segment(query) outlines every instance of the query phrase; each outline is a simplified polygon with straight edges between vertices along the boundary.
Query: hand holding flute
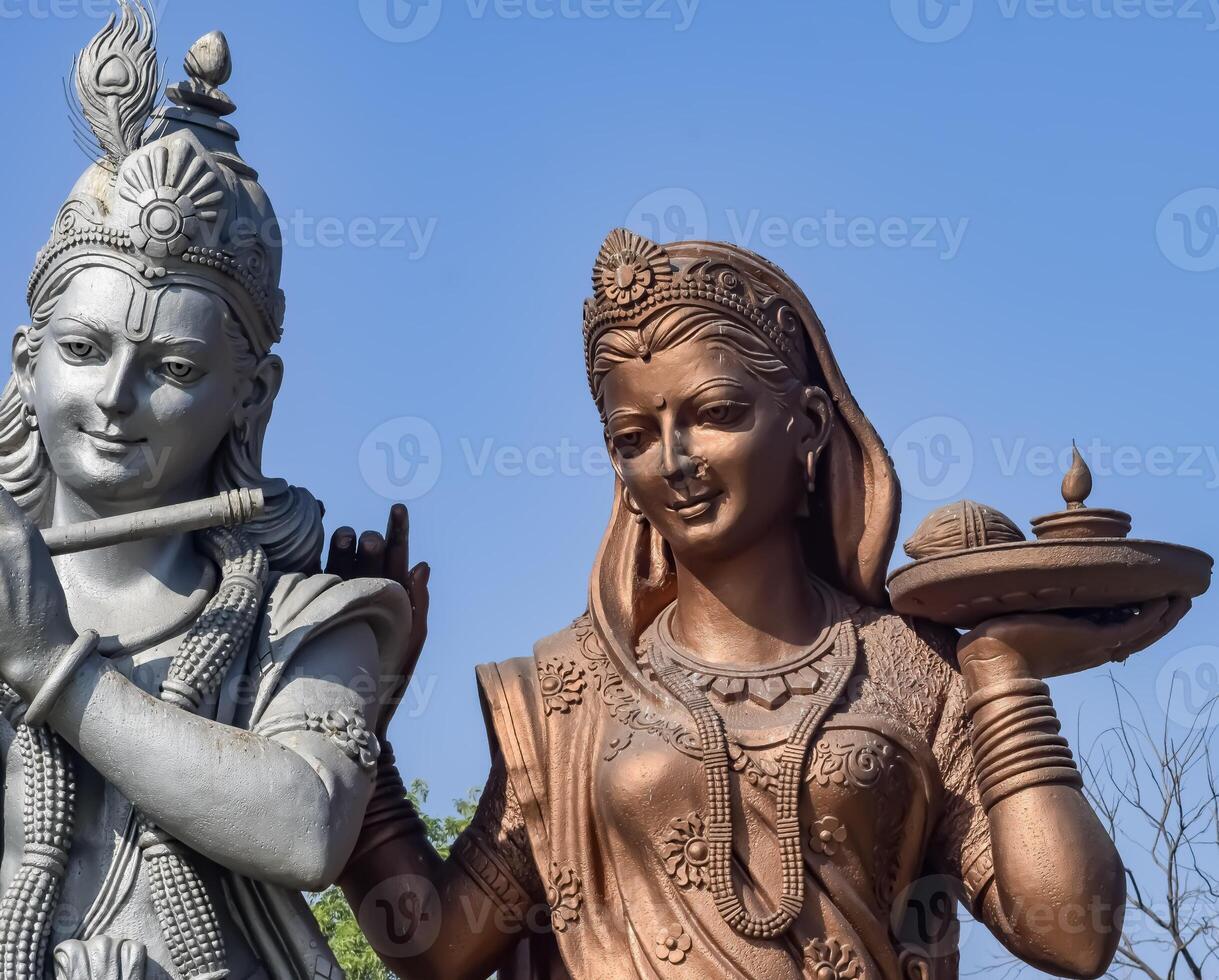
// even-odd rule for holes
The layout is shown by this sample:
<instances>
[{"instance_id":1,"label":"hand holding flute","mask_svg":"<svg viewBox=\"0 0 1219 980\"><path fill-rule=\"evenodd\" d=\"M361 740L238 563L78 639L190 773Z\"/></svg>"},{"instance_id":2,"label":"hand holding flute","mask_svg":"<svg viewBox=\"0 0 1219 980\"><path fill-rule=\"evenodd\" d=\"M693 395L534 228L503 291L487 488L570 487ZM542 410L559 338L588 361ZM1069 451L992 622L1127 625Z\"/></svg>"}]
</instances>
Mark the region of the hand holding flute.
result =
<instances>
[{"instance_id":1,"label":"hand holding flute","mask_svg":"<svg viewBox=\"0 0 1219 980\"><path fill-rule=\"evenodd\" d=\"M262 490L242 488L199 500L39 531L7 492L0 491L0 546L4 554L4 574L0 576L0 676L29 707L25 717L28 724L40 723L63 687L70 681L74 668L97 647L98 634L90 629L78 636L71 623L63 590L51 557L154 537L165 537L218 526L231 527L251 521L264 513L265 503Z\"/></svg>"}]
</instances>

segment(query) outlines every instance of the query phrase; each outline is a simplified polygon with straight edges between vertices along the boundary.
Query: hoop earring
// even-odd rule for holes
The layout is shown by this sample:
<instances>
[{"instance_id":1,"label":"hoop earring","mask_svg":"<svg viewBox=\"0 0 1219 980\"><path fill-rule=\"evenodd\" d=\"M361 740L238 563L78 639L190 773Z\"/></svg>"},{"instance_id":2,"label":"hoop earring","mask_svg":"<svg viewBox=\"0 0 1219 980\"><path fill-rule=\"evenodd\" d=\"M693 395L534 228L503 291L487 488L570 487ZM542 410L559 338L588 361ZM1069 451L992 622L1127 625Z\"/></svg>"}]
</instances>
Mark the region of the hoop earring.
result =
<instances>
[{"instance_id":1,"label":"hoop earring","mask_svg":"<svg viewBox=\"0 0 1219 980\"><path fill-rule=\"evenodd\" d=\"M631 495L628 488L624 485L622 489L622 499L624 507L632 514L635 522L642 525L648 521Z\"/></svg>"}]
</instances>

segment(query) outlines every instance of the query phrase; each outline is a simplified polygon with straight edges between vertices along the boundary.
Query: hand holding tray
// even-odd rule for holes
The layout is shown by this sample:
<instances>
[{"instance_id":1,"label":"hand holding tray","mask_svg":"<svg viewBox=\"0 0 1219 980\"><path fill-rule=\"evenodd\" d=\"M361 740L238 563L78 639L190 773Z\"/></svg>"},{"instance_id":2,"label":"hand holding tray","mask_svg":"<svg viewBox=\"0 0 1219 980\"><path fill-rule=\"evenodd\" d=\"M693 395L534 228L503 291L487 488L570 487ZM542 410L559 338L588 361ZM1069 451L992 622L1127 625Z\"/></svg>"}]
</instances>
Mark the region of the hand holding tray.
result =
<instances>
[{"instance_id":1,"label":"hand holding tray","mask_svg":"<svg viewBox=\"0 0 1219 980\"><path fill-rule=\"evenodd\" d=\"M1012 521L990 507L964 500L929 514L904 547L913 562L894 571L887 581L894 610L967 630L992 617L1021 613L1090 611L1100 617L1165 597L1201 595L1209 588L1213 559L1198 549L1170 543L1126 538L1131 528L1130 515L1115 510L1085 507L1084 501L1091 490L1091 473L1076 449L1072 466L1062 484L1067 509L1032 520L1036 540L1027 540Z\"/></svg>"}]
</instances>

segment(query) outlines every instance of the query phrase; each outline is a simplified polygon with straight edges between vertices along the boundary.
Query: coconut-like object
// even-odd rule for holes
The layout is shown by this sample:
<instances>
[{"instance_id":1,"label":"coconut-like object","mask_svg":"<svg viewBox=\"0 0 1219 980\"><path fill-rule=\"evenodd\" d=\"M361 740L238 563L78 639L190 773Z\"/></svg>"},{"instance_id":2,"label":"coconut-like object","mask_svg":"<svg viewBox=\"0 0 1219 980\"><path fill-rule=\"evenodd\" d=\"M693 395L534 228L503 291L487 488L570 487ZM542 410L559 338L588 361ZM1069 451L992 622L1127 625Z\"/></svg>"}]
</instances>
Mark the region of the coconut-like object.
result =
<instances>
[{"instance_id":1,"label":"coconut-like object","mask_svg":"<svg viewBox=\"0 0 1219 980\"><path fill-rule=\"evenodd\" d=\"M912 536L903 546L906 553L911 559L918 560L989 545L1023 541L1025 536L1011 519L989 506L970 500L963 500L947 505L932 512L921 522Z\"/></svg>"}]
</instances>

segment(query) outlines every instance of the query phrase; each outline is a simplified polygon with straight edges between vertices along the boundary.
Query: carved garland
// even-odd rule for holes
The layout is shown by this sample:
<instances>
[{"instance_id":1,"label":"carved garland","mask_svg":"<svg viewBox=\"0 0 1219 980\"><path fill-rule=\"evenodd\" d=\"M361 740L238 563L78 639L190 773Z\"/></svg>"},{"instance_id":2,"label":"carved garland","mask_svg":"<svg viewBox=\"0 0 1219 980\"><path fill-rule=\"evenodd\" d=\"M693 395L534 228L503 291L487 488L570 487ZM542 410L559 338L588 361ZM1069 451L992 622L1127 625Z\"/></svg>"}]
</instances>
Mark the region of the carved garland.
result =
<instances>
[{"instance_id":1,"label":"carved garland","mask_svg":"<svg viewBox=\"0 0 1219 980\"><path fill-rule=\"evenodd\" d=\"M15 729L23 763L25 839L21 865L0 904L0 976L5 980L42 980L50 932L71 846L75 817L75 786L70 752L56 733L26 725L19 695L6 685L0 684L0 704ZM201 534L201 543L223 571L220 587L181 644L162 689L162 700L192 712L217 689L238 651L248 643L260 610L268 572L266 555L237 529L214 529ZM155 907L178 976L184 980L221 980L228 975L223 939L212 903L186 849L142 814L137 814L140 831L139 845L147 863Z\"/></svg>"}]
</instances>

